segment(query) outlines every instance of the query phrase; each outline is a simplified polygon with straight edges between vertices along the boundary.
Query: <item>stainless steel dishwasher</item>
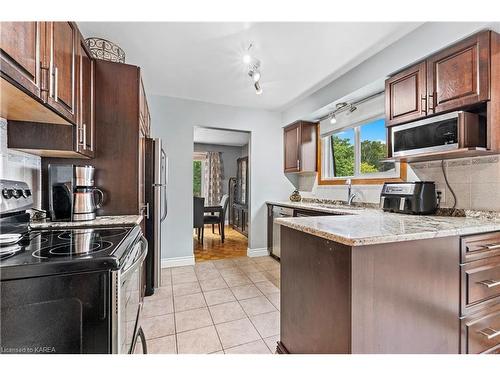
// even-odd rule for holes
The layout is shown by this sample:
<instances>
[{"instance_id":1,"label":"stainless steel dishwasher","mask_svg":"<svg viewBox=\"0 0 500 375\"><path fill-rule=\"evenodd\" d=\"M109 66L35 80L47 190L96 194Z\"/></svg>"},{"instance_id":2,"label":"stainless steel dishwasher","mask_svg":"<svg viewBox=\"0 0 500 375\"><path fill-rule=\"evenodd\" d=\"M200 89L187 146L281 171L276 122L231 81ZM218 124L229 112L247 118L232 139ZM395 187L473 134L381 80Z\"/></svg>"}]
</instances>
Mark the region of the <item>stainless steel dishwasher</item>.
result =
<instances>
[{"instance_id":1,"label":"stainless steel dishwasher","mask_svg":"<svg viewBox=\"0 0 500 375\"><path fill-rule=\"evenodd\" d=\"M294 210L291 208L277 206L273 206L273 228L272 255L280 259L280 249L281 245L280 236L280 225L274 222L274 219L278 218L293 217L294 215Z\"/></svg>"}]
</instances>

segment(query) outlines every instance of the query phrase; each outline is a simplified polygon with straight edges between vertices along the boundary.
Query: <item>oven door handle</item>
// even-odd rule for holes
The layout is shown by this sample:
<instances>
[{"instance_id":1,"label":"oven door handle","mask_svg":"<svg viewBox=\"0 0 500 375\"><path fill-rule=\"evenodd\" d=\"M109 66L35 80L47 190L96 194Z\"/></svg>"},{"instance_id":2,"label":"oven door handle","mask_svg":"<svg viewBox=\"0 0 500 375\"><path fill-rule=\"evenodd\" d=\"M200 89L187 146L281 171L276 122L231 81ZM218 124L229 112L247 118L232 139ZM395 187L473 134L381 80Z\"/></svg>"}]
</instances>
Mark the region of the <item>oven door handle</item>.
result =
<instances>
[{"instance_id":1,"label":"oven door handle","mask_svg":"<svg viewBox=\"0 0 500 375\"><path fill-rule=\"evenodd\" d=\"M141 238L138 243L134 246L134 248L138 247L139 246L141 247L140 254L134 262L127 268L123 269L120 276L122 280L137 269L143 262L145 259L147 255L148 249L148 245L147 241L144 236L141 236ZM133 252L135 252L135 248L134 250Z\"/></svg>"}]
</instances>

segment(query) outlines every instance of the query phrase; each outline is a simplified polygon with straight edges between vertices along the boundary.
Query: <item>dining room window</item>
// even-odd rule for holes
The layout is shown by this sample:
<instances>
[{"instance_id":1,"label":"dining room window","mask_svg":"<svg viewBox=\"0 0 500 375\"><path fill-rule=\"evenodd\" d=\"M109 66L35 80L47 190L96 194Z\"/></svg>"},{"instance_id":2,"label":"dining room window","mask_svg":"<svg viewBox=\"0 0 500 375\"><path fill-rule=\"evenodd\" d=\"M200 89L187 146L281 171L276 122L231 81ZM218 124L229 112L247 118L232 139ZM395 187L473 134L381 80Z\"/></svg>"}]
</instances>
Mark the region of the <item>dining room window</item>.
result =
<instances>
[{"instance_id":1,"label":"dining room window","mask_svg":"<svg viewBox=\"0 0 500 375\"><path fill-rule=\"evenodd\" d=\"M204 197L204 179L206 163L206 153L196 152L193 157L193 196L198 197Z\"/></svg>"}]
</instances>

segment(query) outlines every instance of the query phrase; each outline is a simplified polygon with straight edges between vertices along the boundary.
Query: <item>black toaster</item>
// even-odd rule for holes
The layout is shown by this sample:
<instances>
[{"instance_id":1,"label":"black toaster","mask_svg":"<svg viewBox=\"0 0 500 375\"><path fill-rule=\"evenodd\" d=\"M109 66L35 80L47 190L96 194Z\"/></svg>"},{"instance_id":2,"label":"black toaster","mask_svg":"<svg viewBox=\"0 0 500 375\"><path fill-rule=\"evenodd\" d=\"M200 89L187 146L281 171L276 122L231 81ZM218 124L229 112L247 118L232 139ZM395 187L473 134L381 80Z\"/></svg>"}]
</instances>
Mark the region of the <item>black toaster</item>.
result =
<instances>
[{"instance_id":1,"label":"black toaster","mask_svg":"<svg viewBox=\"0 0 500 375\"><path fill-rule=\"evenodd\" d=\"M408 214L434 214L438 208L435 184L433 181L419 181L417 182L406 182L384 183L380 198L380 206L384 211Z\"/></svg>"}]
</instances>

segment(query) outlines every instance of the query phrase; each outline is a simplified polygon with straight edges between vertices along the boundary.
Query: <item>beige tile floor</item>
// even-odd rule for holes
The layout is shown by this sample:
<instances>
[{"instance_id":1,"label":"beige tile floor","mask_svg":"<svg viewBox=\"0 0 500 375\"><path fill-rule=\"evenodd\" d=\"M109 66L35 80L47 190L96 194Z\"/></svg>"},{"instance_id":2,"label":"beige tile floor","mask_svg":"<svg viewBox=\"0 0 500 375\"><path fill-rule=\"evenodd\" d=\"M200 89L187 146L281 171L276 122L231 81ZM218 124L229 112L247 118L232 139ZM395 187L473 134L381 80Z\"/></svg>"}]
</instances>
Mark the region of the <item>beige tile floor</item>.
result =
<instances>
[{"instance_id":1,"label":"beige tile floor","mask_svg":"<svg viewBox=\"0 0 500 375\"><path fill-rule=\"evenodd\" d=\"M255 258L242 257L229 259L200 262L193 266L162 269L162 287L157 290L154 295L145 299L142 324L147 339L148 353L179 354L188 353L265 354L274 353L279 339L280 318L279 314L280 288L280 278L279 263L271 257L261 257ZM142 352L142 348L138 345L136 353Z\"/></svg>"}]
</instances>

